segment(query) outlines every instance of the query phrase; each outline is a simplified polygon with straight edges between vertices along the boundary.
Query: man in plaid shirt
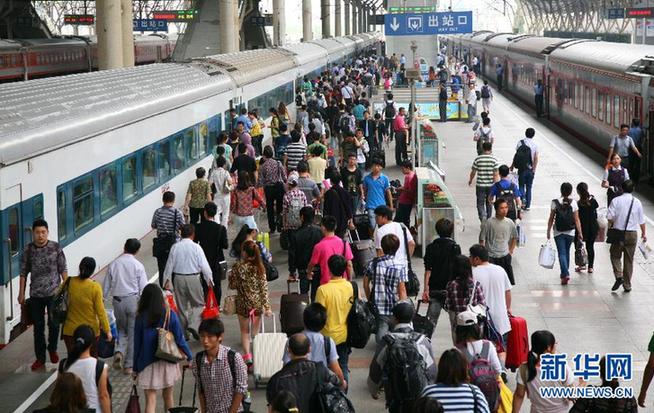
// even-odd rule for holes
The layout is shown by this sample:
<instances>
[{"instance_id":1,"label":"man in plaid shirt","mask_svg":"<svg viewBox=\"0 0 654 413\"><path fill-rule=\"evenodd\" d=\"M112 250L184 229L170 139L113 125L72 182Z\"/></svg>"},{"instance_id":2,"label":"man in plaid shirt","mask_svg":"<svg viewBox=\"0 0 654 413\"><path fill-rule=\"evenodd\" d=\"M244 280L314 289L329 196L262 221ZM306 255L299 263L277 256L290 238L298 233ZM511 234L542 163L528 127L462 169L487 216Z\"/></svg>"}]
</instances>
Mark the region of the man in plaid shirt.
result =
<instances>
[{"instance_id":1,"label":"man in plaid shirt","mask_svg":"<svg viewBox=\"0 0 654 413\"><path fill-rule=\"evenodd\" d=\"M400 245L399 238L393 234L387 234L382 238L381 243L383 255L375 258L368 264L364 274L363 284L366 296L370 302L374 303L377 309L375 316L377 321L376 342L378 346L381 342L383 337L389 330L390 317L392 314L392 310L396 303L407 298L405 284L408 280L407 267L395 259L395 255Z\"/></svg>"}]
</instances>

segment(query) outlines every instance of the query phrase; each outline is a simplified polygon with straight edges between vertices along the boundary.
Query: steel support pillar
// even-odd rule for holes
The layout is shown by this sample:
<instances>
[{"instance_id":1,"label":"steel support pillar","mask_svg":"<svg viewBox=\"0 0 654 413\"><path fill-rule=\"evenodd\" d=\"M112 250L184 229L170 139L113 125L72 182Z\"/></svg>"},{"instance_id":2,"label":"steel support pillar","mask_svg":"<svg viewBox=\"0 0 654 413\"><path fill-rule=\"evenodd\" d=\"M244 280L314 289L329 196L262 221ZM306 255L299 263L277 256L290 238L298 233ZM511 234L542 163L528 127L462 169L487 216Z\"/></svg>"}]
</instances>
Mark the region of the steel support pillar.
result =
<instances>
[{"instance_id":1,"label":"steel support pillar","mask_svg":"<svg viewBox=\"0 0 654 413\"><path fill-rule=\"evenodd\" d=\"M98 42L98 65L100 70L113 69L123 67L123 49L122 33L121 0L96 0L96 27Z\"/></svg>"},{"instance_id":2,"label":"steel support pillar","mask_svg":"<svg viewBox=\"0 0 654 413\"><path fill-rule=\"evenodd\" d=\"M311 0L302 0L302 13L303 35L303 41L309 41L313 40L312 21L312 4Z\"/></svg>"},{"instance_id":3,"label":"steel support pillar","mask_svg":"<svg viewBox=\"0 0 654 413\"><path fill-rule=\"evenodd\" d=\"M343 35L342 30L342 17L341 6L342 0L335 0L334 19L335 17L334 35L335 37L339 37Z\"/></svg>"},{"instance_id":4,"label":"steel support pillar","mask_svg":"<svg viewBox=\"0 0 654 413\"><path fill-rule=\"evenodd\" d=\"M358 32L358 14L359 10L358 9L358 5L356 2L352 1L351 15L352 17L352 29L351 34L357 34Z\"/></svg>"},{"instance_id":5,"label":"steel support pillar","mask_svg":"<svg viewBox=\"0 0 654 413\"><path fill-rule=\"evenodd\" d=\"M344 0L344 35L349 36L347 35L351 35L351 26L350 4L349 0Z\"/></svg>"},{"instance_id":6,"label":"steel support pillar","mask_svg":"<svg viewBox=\"0 0 654 413\"><path fill-rule=\"evenodd\" d=\"M322 32L322 38L326 38L331 37L331 28L330 9L329 0L321 0L321 10Z\"/></svg>"},{"instance_id":7,"label":"steel support pillar","mask_svg":"<svg viewBox=\"0 0 654 413\"><path fill-rule=\"evenodd\" d=\"M236 29L235 20L236 0L218 0L219 12L219 37L220 53L232 53L238 51L236 36L238 32Z\"/></svg>"},{"instance_id":8,"label":"steel support pillar","mask_svg":"<svg viewBox=\"0 0 654 413\"><path fill-rule=\"evenodd\" d=\"M122 53L123 67L130 67L134 66L135 62L134 35L133 37L133 4L132 0L121 0L122 40Z\"/></svg>"},{"instance_id":9,"label":"steel support pillar","mask_svg":"<svg viewBox=\"0 0 654 413\"><path fill-rule=\"evenodd\" d=\"M284 0L273 0L273 41L274 45L279 46L283 46L285 41L286 34L285 29L285 17Z\"/></svg>"}]
</instances>

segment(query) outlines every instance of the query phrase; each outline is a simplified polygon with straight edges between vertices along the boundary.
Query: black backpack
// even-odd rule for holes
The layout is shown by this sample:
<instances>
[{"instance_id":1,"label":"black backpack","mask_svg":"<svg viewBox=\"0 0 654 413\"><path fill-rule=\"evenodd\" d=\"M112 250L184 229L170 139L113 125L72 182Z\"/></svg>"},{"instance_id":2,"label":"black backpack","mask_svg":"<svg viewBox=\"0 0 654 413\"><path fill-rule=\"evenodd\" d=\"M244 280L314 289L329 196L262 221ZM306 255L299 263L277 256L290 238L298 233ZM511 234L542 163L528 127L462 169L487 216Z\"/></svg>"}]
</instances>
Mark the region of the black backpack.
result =
<instances>
[{"instance_id":1,"label":"black backpack","mask_svg":"<svg viewBox=\"0 0 654 413\"><path fill-rule=\"evenodd\" d=\"M419 398L423 390L428 385L426 363L418 350L417 343L422 335L414 331L407 334L386 334L383 339L386 345L386 362L384 366L385 374L388 380L385 386L387 405L392 412L395 408L390 406L409 406L409 408L403 408L403 411L412 411L411 405Z\"/></svg>"},{"instance_id":2,"label":"black backpack","mask_svg":"<svg viewBox=\"0 0 654 413\"><path fill-rule=\"evenodd\" d=\"M96 359L95 372L95 382L99 392L99 384L101 376L105 366L105 362L99 359ZM65 372L65 366L67 359L66 357L60 361L58 368L59 373ZM112 386L109 377L109 371L107 371L107 390L111 399L112 393Z\"/></svg>"},{"instance_id":3,"label":"black backpack","mask_svg":"<svg viewBox=\"0 0 654 413\"><path fill-rule=\"evenodd\" d=\"M490 90L489 86L485 85L481 87L481 98L490 98Z\"/></svg>"},{"instance_id":4,"label":"black backpack","mask_svg":"<svg viewBox=\"0 0 654 413\"><path fill-rule=\"evenodd\" d=\"M558 199L552 200L555 204L555 226L556 230L561 232L573 230L575 229L575 224L573 210L570 200L564 198L564 202L560 202Z\"/></svg>"},{"instance_id":5,"label":"black backpack","mask_svg":"<svg viewBox=\"0 0 654 413\"><path fill-rule=\"evenodd\" d=\"M394 106L394 101L389 101L391 102L386 102L386 105L384 110L384 114L386 119L392 119L394 118L396 114L396 110Z\"/></svg>"},{"instance_id":6,"label":"black backpack","mask_svg":"<svg viewBox=\"0 0 654 413\"><path fill-rule=\"evenodd\" d=\"M508 188L503 188L500 180L494 184L498 193L496 198L505 200L507 202L509 209L507 217L515 221L518 217L517 210L516 196L514 190L514 183L510 183Z\"/></svg>"},{"instance_id":7,"label":"black backpack","mask_svg":"<svg viewBox=\"0 0 654 413\"><path fill-rule=\"evenodd\" d=\"M528 169L532 164L531 148L526 144L524 139L521 141L521 145L517 149L513 159L513 166L519 170L519 171L523 171Z\"/></svg>"},{"instance_id":8,"label":"black backpack","mask_svg":"<svg viewBox=\"0 0 654 413\"><path fill-rule=\"evenodd\" d=\"M352 132L351 127L349 115L345 114L340 117L339 122L339 128L341 132L341 133Z\"/></svg>"},{"instance_id":9,"label":"black backpack","mask_svg":"<svg viewBox=\"0 0 654 413\"><path fill-rule=\"evenodd\" d=\"M347 344L352 347L360 349L365 348L375 325L375 320L374 316L367 305L363 301L359 299L358 286L355 282L351 282L353 289L353 297L349 300L352 304L347 320Z\"/></svg>"}]
</instances>

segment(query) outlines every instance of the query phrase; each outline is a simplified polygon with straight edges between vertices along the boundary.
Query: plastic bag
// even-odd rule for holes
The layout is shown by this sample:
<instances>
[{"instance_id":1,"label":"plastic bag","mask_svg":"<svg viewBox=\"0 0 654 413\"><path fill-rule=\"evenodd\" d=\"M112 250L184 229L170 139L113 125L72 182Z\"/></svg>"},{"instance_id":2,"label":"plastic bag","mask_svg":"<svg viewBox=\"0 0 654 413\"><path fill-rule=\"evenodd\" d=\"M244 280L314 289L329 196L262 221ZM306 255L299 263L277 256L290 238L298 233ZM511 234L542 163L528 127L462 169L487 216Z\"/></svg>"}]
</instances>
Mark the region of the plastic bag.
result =
<instances>
[{"instance_id":1,"label":"plastic bag","mask_svg":"<svg viewBox=\"0 0 654 413\"><path fill-rule=\"evenodd\" d=\"M548 269L553 269L556 259L556 253L549 239L546 244L542 245L539 253L539 257L538 261L541 266Z\"/></svg>"},{"instance_id":2,"label":"plastic bag","mask_svg":"<svg viewBox=\"0 0 654 413\"><path fill-rule=\"evenodd\" d=\"M647 244L641 241L641 242L638 243L638 248L645 260L648 260L648 258L652 250L652 248Z\"/></svg>"},{"instance_id":3,"label":"plastic bag","mask_svg":"<svg viewBox=\"0 0 654 413\"><path fill-rule=\"evenodd\" d=\"M173 294L170 290L164 290L164 296L167 302L170 309L176 313L179 313L177 308Z\"/></svg>"},{"instance_id":4,"label":"plastic bag","mask_svg":"<svg viewBox=\"0 0 654 413\"><path fill-rule=\"evenodd\" d=\"M598 225L598 231L596 239L596 242L605 242L606 240L606 236L608 225L608 221L605 215L601 215L598 213L597 223Z\"/></svg>"},{"instance_id":5,"label":"plastic bag","mask_svg":"<svg viewBox=\"0 0 654 413\"><path fill-rule=\"evenodd\" d=\"M119 337L117 328L116 323L116 318L113 309L106 309L106 311L109 323L111 333L115 340L118 341Z\"/></svg>"},{"instance_id":6,"label":"plastic bag","mask_svg":"<svg viewBox=\"0 0 654 413\"><path fill-rule=\"evenodd\" d=\"M208 319L217 318L220 316L219 306L216 299L213 289L209 289L207 294L206 303L201 315L202 319L204 320Z\"/></svg>"},{"instance_id":7,"label":"plastic bag","mask_svg":"<svg viewBox=\"0 0 654 413\"><path fill-rule=\"evenodd\" d=\"M588 256L587 251L583 242L578 246L580 247L575 250L575 265L578 267L585 267L588 263Z\"/></svg>"},{"instance_id":8,"label":"plastic bag","mask_svg":"<svg viewBox=\"0 0 654 413\"><path fill-rule=\"evenodd\" d=\"M526 231L518 220L518 224L516 228L518 235L517 247L525 247L526 245L527 238L526 233Z\"/></svg>"}]
</instances>

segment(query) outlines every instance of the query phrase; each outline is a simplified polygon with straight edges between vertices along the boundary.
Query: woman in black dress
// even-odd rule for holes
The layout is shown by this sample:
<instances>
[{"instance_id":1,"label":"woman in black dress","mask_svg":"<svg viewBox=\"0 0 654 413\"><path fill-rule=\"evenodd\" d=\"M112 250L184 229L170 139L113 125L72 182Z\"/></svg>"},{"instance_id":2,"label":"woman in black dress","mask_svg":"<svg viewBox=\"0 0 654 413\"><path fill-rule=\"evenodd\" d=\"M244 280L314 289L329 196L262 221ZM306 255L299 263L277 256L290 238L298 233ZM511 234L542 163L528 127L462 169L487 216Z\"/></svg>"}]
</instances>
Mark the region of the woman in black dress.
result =
<instances>
[{"instance_id":1,"label":"woman in black dress","mask_svg":"<svg viewBox=\"0 0 654 413\"><path fill-rule=\"evenodd\" d=\"M582 182L577 185L577 192L579 196L578 206L579 208L579 219L581 224L583 239L584 240L588 256L588 273L593 273L593 267L595 254L594 249L594 243L598 233L597 210L599 206L594 196L590 195L588 191L588 185ZM581 243L576 236L575 244L577 249L581 247ZM579 272L587 269L584 267L576 267L575 271Z\"/></svg>"}]
</instances>

